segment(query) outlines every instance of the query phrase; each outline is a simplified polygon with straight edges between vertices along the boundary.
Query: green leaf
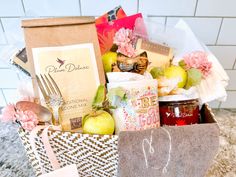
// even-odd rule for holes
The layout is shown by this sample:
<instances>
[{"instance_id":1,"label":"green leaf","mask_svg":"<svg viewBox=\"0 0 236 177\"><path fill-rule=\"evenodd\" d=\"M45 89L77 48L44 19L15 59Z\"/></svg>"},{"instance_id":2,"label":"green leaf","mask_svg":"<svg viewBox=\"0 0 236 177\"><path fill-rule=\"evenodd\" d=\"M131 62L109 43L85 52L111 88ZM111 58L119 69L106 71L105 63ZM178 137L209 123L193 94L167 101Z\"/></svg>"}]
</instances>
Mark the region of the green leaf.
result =
<instances>
[{"instance_id":1,"label":"green leaf","mask_svg":"<svg viewBox=\"0 0 236 177\"><path fill-rule=\"evenodd\" d=\"M188 89L193 86L195 86L199 84L200 84L202 77L202 73L200 72L201 71L195 68L190 68L192 69L187 70L188 77L187 82L185 86L186 89Z\"/></svg>"},{"instance_id":2,"label":"green leaf","mask_svg":"<svg viewBox=\"0 0 236 177\"><path fill-rule=\"evenodd\" d=\"M125 100L126 98L126 94L125 90L121 87L116 87L118 88L113 88L109 90L107 94L107 98L110 103L113 102L114 97L118 97L122 100Z\"/></svg>"},{"instance_id":3,"label":"green leaf","mask_svg":"<svg viewBox=\"0 0 236 177\"><path fill-rule=\"evenodd\" d=\"M185 64L184 60L180 60L182 61L179 61L179 66L183 68L184 69L186 69L186 62Z\"/></svg>"},{"instance_id":4,"label":"green leaf","mask_svg":"<svg viewBox=\"0 0 236 177\"><path fill-rule=\"evenodd\" d=\"M164 69L160 67L153 67L150 72L150 73L154 79L155 79L161 76L164 76Z\"/></svg>"},{"instance_id":5,"label":"green leaf","mask_svg":"<svg viewBox=\"0 0 236 177\"><path fill-rule=\"evenodd\" d=\"M105 92L105 87L104 85L100 85L97 90L96 94L93 100L92 107L96 109L97 108L101 108L103 105L104 99L105 101L105 95L106 97Z\"/></svg>"}]
</instances>

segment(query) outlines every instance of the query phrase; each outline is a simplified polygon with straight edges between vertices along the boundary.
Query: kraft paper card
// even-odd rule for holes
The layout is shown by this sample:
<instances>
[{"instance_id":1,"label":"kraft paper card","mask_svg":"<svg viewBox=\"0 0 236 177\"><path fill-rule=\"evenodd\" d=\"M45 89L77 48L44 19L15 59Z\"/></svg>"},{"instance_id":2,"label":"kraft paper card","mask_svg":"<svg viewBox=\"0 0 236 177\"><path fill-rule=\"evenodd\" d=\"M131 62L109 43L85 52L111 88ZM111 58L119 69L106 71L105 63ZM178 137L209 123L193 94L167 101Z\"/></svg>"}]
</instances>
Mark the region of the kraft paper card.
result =
<instances>
[{"instance_id":1,"label":"kraft paper card","mask_svg":"<svg viewBox=\"0 0 236 177\"><path fill-rule=\"evenodd\" d=\"M32 49L34 61L35 71L37 75L44 74L50 74L53 78L58 86L62 94L64 101L61 112L61 123L63 130L68 131L77 131L81 128L82 124L82 116L90 112L91 110L92 100L96 92L97 88L100 84L97 63L96 65L96 61L93 44L92 43L82 44L66 46L54 47L50 47L34 48ZM39 98L43 98L42 96Z\"/></svg>"},{"instance_id":2,"label":"kraft paper card","mask_svg":"<svg viewBox=\"0 0 236 177\"><path fill-rule=\"evenodd\" d=\"M63 17L61 18L51 18L39 19L23 20L22 25L24 32L26 48L28 62L27 64L29 68L28 72L29 72L32 78L33 85L35 96L35 102L39 97L39 90L36 79L35 74L34 60L32 52L32 48L50 47L74 45L78 44L91 43L93 44L99 75L100 82L103 84L105 83L105 78L104 73L99 46L95 24L95 17Z\"/></svg>"}]
</instances>

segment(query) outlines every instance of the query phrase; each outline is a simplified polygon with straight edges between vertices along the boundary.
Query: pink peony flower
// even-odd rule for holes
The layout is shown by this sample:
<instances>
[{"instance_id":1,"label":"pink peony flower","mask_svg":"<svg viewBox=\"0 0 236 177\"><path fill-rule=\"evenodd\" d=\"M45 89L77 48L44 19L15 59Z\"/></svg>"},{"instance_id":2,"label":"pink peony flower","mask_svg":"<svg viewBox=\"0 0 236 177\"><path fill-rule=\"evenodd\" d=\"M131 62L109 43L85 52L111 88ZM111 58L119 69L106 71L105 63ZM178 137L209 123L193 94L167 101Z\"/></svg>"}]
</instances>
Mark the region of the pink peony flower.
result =
<instances>
[{"instance_id":1,"label":"pink peony flower","mask_svg":"<svg viewBox=\"0 0 236 177\"><path fill-rule=\"evenodd\" d=\"M132 30L123 28L119 29L115 34L114 39L113 37L113 42L118 46L118 50L117 51L123 54L129 56L127 57L131 57L135 55L135 50L133 46L134 45L135 37L133 34Z\"/></svg>"},{"instance_id":2,"label":"pink peony flower","mask_svg":"<svg viewBox=\"0 0 236 177\"><path fill-rule=\"evenodd\" d=\"M11 104L7 105L7 106L3 108L2 112L2 116L1 114L0 119L4 122L14 122L16 119L16 115L15 117L16 111L15 106L14 104Z\"/></svg>"},{"instance_id":3,"label":"pink peony flower","mask_svg":"<svg viewBox=\"0 0 236 177\"><path fill-rule=\"evenodd\" d=\"M29 130L30 131L35 127L37 126L38 122L38 118L36 114L32 111L28 110L24 111L17 111L16 117L18 118L16 119L20 121L22 126L25 130Z\"/></svg>"},{"instance_id":4,"label":"pink peony flower","mask_svg":"<svg viewBox=\"0 0 236 177\"><path fill-rule=\"evenodd\" d=\"M184 61L186 65L186 69L188 69L195 68L200 70L204 77L206 77L210 74L212 66L212 63L208 61L208 60L207 56L208 57L207 53L201 51L197 51L193 52L184 56Z\"/></svg>"}]
</instances>

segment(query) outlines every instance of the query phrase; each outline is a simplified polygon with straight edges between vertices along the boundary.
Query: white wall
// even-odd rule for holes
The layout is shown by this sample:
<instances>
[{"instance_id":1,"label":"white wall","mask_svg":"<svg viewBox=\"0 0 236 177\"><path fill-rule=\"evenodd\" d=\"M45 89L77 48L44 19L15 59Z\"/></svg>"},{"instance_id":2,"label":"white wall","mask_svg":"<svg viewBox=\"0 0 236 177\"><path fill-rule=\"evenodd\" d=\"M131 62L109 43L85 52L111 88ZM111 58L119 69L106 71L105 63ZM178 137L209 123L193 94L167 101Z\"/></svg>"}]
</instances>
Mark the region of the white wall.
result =
<instances>
[{"instance_id":1,"label":"white wall","mask_svg":"<svg viewBox=\"0 0 236 177\"><path fill-rule=\"evenodd\" d=\"M140 12L161 23L164 23L170 25L174 24L179 18L183 18L190 26L198 37L209 46L213 53L217 56L229 75L231 80L227 89L228 93L228 100L224 103L215 102L210 105L213 107L236 108L236 68L235 64L236 60L236 0L230 0L161 0L81 0L0 0L0 51L5 45L14 44L16 40L23 40L23 34L20 25L20 20L26 18L64 16L89 15L98 16L118 5L122 6L127 14L129 15ZM4 106L7 102L13 102L15 98L15 90L19 78L16 73L9 68L10 66L0 61L0 106Z\"/></svg>"}]
</instances>

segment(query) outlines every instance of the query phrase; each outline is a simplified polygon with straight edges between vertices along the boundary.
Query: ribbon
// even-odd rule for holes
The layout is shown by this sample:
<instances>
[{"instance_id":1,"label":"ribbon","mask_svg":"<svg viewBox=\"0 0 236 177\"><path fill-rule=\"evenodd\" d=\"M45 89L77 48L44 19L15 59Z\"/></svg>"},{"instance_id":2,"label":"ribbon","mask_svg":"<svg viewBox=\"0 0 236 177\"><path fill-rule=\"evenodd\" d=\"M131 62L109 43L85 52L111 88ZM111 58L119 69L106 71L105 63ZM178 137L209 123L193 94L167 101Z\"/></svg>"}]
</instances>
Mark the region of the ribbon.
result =
<instances>
[{"instance_id":1,"label":"ribbon","mask_svg":"<svg viewBox=\"0 0 236 177\"><path fill-rule=\"evenodd\" d=\"M41 168L41 173L44 174L46 173L43 168L43 166L41 162L41 160L37 151L36 145L35 144L35 140L38 135L36 134L41 130L43 130L42 135L42 140L46 153L47 156L52 166L53 170L55 170L61 168L56 156L51 147L48 135L48 131L50 127L51 128L55 130L61 130L61 128L60 126L56 126L50 125L48 126L38 126L36 127L30 132L29 139L31 146L36 158L38 161Z\"/></svg>"}]
</instances>

